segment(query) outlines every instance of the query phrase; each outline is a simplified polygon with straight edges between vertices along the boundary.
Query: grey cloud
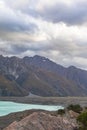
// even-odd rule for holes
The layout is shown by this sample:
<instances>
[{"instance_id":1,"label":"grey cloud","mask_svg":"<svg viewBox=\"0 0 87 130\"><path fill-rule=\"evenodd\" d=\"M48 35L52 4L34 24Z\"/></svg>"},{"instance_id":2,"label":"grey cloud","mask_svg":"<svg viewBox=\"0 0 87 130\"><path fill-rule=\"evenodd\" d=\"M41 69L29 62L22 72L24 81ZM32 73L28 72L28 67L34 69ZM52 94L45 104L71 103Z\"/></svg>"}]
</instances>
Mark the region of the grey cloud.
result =
<instances>
[{"instance_id":1,"label":"grey cloud","mask_svg":"<svg viewBox=\"0 0 87 130\"><path fill-rule=\"evenodd\" d=\"M7 31L12 32L24 32L22 31L27 32L34 33L34 31L38 28L35 24L31 23L28 24L30 25L27 25L23 23L19 23L12 21L3 21L1 22L0 23L0 31L5 31L9 32Z\"/></svg>"},{"instance_id":2,"label":"grey cloud","mask_svg":"<svg viewBox=\"0 0 87 130\"><path fill-rule=\"evenodd\" d=\"M27 51L32 51L37 53L37 52L49 50L50 49L49 45L45 44L48 42L44 43L43 41L41 42L37 42L29 41L26 43L27 42L23 42L25 43L21 42L17 44L17 43L12 44L14 45L10 44L11 45L11 49L14 51L16 52L14 53L20 53L18 54L23 53Z\"/></svg>"},{"instance_id":3,"label":"grey cloud","mask_svg":"<svg viewBox=\"0 0 87 130\"><path fill-rule=\"evenodd\" d=\"M30 10L30 14L34 16L35 17L40 17L45 20L50 21L54 23L63 22L70 25L81 24L85 22L87 22L87 2L86 0L84 1L79 0L81 1L75 1L70 5L66 5L68 4L62 3L60 0L60 4L58 1L58 3L53 5L54 6L45 6L43 10L42 11L34 10Z\"/></svg>"},{"instance_id":4,"label":"grey cloud","mask_svg":"<svg viewBox=\"0 0 87 130\"><path fill-rule=\"evenodd\" d=\"M29 3L25 6L23 7L25 8L21 8L21 6L17 6L20 8L16 8L15 6L15 9L12 5L11 9L13 7L14 12L17 12L16 9L21 11L23 14L27 15L31 15L33 17L37 18L41 18L47 21L50 21L54 23L63 22L70 25L81 24L87 22L87 1L85 0L81 1L83 0L78 0L74 1L74 0L73 1L71 5L68 5L64 2L58 1L55 5L55 0L54 3L51 7L50 5L45 5L42 10L38 10L36 7L38 2L39 4L39 0L38 1L37 3L36 1L34 2L30 1L26 3ZM14 26L14 28L11 28L14 29L15 28L17 31L17 27L19 30L26 30L30 29L31 31L31 28L29 27L35 28L33 27L35 27L33 23L33 26L30 22L30 26L29 25L25 25L24 23L25 23L23 19L22 23L22 25L20 20L20 23L15 23L19 25L17 26L19 27ZM9 6L10 8L10 4L9 2ZM12 1L11 2L12 4ZM34 8L31 8L32 7ZM9 28L9 25L8 26Z\"/></svg>"},{"instance_id":5,"label":"grey cloud","mask_svg":"<svg viewBox=\"0 0 87 130\"><path fill-rule=\"evenodd\" d=\"M56 38L58 39L53 39L51 42L51 48L49 49L54 50L60 52L60 55L64 57L64 58L68 57L69 58L78 57L83 58L87 58L87 50L86 52L87 48L87 44L83 44L83 41L79 44L78 45L79 41L73 42L73 39L71 42L66 39Z\"/></svg>"},{"instance_id":6,"label":"grey cloud","mask_svg":"<svg viewBox=\"0 0 87 130\"><path fill-rule=\"evenodd\" d=\"M74 45L71 41L71 43L67 40L65 40L58 38L56 39L52 39L49 41L44 41L36 42L32 41L26 42L12 42L8 41L4 43L3 41L3 45L4 46L0 45L0 49L1 51L4 47L4 49L3 53L6 49L7 52L7 49L9 53L14 54L19 54L20 57L20 54L25 53L27 51L31 51L36 53L37 54L42 53L43 55L45 51L45 54L47 51L48 55L52 55L50 54L52 53L52 54L55 60L55 58L53 54L52 52L55 52L53 53L57 52L58 52L58 55L56 54L57 57L59 55L61 57L66 58L66 57L70 58L77 57L86 58L87 56L86 49L87 51L87 45L80 46L79 44L74 43ZM49 56L51 57L53 57L51 56Z\"/></svg>"},{"instance_id":7,"label":"grey cloud","mask_svg":"<svg viewBox=\"0 0 87 130\"><path fill-rule=\"evenodd\" d=\"M1 1L0 6L1 6L0 11L0 32L8 32L6 33L11 32L24 32L33 33L38 29L37 25L28 19L27 21L27 15L23 13L22 14L19 8L19 10L15 10L15 9L9 7L5 2L6 1Z\"/></svg>"},{"instance_id":8,"label":"grey cloud","mask_svg":"<svg viewBox=\"0 0 87 130\"><path fill-rule=\"evenodd\" d=\"M4 55L8 54L6 55L19 55L20 56L22 54L28 52L26 51L31 51L35 53L39 53L41 50L43 52L49 49L50 49L48 45L45 44L47 43L41 42L35 42L31 41L25 42L21 41L23 42L19 41L21 42L7 41L0 41L0 53L3 53Z\"/></svg>"},{"instance_id":9,"label":"grey cloud","mask_svg":"<svg viewBox=\"0 0 87 130\"><path fill-rule=\"evenodd\" d=\"M11 46L12 50L16 53L20 53L19 54L27 51L28 49L28 47L24 45L18 44L20 45L13 45Z\"/></svg>"}]
</instances>

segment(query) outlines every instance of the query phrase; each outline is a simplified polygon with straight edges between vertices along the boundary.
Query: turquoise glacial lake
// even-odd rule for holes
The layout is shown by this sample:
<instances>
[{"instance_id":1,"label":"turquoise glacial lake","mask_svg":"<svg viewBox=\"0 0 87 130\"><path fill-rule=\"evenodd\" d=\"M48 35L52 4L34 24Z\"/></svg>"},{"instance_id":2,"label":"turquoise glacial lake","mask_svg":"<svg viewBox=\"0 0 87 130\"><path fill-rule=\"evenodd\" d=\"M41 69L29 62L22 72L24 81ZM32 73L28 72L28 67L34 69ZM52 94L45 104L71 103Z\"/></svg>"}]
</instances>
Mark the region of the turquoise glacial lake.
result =
<instances>
[{"instance_id":1,"label":"turquoise glacial lake","mask_svg":"<svg viewBox=\"0 0 87 130\"><path fill-rule=\"evenodd\" d=\"M34 109L39 109L43 110L54 111L60 109L64 109L62 108L64 107L60 106L55 105L57 106L51 105L42 105L28 104L17 103L5 101L0 101L0 116L3 116L11 113L16 112L27 110Z\"/></svg>"}]
</instances>

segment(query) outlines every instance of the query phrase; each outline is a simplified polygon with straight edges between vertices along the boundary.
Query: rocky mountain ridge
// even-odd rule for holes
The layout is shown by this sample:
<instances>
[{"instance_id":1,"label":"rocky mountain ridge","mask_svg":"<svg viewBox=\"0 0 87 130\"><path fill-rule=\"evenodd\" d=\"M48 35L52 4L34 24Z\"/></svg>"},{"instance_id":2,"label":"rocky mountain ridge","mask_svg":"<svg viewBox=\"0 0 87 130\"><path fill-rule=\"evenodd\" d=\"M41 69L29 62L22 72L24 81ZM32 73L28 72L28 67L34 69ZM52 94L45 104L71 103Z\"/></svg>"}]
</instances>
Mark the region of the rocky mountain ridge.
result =
<instances>
[{"instance_id":1,"label":"rocky mountain ridge","mask_svg":"<svg viewBox=\"0 0 87 130\"><path fill-rule=\"evenodd\" d=\"M0 56L0 96L26 96L30 93L40 96L87 96L87 71L79 69L73 66L66 68L60 65L55 63L47 58L39 56L35 55L37 56L32 57L28 57L20 58L14 56L12 57L6 57Z\"/></svg>"}]
</instances>

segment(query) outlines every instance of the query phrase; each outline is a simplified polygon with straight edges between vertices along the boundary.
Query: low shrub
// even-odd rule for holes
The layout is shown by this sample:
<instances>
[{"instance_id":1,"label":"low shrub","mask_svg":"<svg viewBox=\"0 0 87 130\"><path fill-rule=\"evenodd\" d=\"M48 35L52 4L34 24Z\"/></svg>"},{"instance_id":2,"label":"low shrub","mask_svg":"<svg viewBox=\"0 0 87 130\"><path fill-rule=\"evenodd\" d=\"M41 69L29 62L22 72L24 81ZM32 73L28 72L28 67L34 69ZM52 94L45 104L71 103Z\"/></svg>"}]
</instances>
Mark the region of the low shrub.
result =
<instances>
[{"instance_id":1,"label":"low shrub","mask_svg":"<svg viewBox=\"0 0 87 130\"><path fill-rule=\"evenodd\" d=\"M58 114L62 115L65 114L65 110L63 109L59 109L57 113Z\"/></svg>"},{"instance_id":2,"label":"low shrub","mask_svg":"<svg viewBox=\"0 0 87 130\"><path fill-rule=\"evenodd\" d=\"M72 104L68 106L67 109L70 110L75 111L73 112L81 113L82 109L83 110L81 106L78 104L74 105Z\"/></svg>"},{"instance_id":3,"label":"low shrub","mask_svg":"<svg viewBox=\"0 0 87 130\"><path fill-rule=\"evenodd\" d=\"M87 111L82 113L77 117L77 121L81 123L84 128L86 128L87 128ZM87 130L87 129L86 129L86 130Z\"/></svg>"}]
</instances>

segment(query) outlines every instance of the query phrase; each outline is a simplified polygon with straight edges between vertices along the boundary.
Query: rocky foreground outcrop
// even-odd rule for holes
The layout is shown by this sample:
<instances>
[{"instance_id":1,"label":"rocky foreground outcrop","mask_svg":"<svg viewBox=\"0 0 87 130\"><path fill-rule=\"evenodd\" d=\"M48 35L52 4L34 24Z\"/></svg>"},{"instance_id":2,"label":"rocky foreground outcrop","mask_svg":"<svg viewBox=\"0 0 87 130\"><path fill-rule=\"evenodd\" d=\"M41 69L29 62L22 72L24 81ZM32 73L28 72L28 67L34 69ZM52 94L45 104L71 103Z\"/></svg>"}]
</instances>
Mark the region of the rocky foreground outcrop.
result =
<instances>
[{"instance_id":1,"label":"rocky foreground outcrop","mask_svg":"<svg viewBox=\"0 0 87 130\"><path fill-rule=\"evenodd\" d=\"M57 116L53 115L43 112L33 112L33 113L19 121L15 121L12 123L7 127L2 130L75 130L77 129L77 125L75 117L78 116L78 115L72 112L71 111L69 115L69 113L64 116L58 115Z\"/></svg>"}]
</instances>

